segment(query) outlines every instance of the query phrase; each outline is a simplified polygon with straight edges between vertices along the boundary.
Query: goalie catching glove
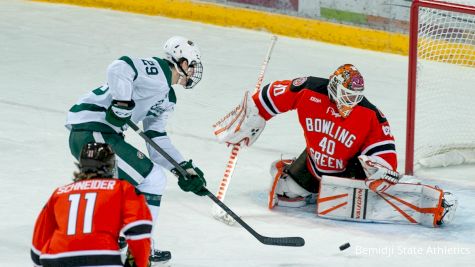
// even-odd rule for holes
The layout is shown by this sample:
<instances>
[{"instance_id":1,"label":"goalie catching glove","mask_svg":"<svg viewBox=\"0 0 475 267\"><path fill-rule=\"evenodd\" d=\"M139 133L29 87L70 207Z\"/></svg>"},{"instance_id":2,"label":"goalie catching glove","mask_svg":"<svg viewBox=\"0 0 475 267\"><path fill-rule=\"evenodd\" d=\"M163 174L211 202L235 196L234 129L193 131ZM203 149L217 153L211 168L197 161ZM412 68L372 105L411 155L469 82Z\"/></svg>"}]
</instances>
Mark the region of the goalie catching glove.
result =
<instances>
[{"instance_id":1,"label":"goalie catching glove","mask_svg":"<svg viewBox=\"0 0 475 267\"><path fill-rule=\"evenodd\" d=\"M370 156L362 155L358 157L360 162L367 177L365 182L369 189L375 192L384 192L393 185L397 184L401 176L397 171L394 171L386 167L384 160L376 156Z\"/></svg>"},{"instance_id":2,"label":"goalie catching glove","mask_svg":"<svg viewBox=\"0 0 475 267\"><path fill-rule=\"evenodd\" d=\"M257 139L265 127L266 122L259 114L258 108L257 108L248 91L246 92L242 103L220 120L214 125L214 133L220 143L225 143L233 145L243 143L248 146L251 146Z\"/></svg>"},{"instance_id":3,"label":"goalie catching glove","mask_svg":"<svg viewBox=\"0 0 475 267\"><path fill-rule=\"evenodd\" d=\"M188 161L184 161L179 164L187 173L189 175L184 176L175 168L172 169L171 172L178 177L178 184L181 189L186 192L192 192L200 196L206 195L208 191L205 187L206 185L206 181L204 177L204 173L197 167L193 166L192 159Z\"/></svg>"}]
</instances>

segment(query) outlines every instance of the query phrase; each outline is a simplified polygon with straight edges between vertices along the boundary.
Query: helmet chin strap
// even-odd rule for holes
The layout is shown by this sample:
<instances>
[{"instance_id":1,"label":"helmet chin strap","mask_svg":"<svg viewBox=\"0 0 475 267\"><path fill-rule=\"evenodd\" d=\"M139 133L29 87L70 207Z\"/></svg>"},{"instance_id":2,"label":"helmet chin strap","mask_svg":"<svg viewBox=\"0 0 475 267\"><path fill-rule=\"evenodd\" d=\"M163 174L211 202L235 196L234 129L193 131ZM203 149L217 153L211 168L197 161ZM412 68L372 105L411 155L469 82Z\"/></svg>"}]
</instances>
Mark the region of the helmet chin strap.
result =
<instances>
[{"instance_id":1,"label":"helmet chin strap","mask_svg":"<svg viewBox=\"0 0 475 267\"><path fill-rule=\"evenodd\" d=\"M172 58L173 64L179 75L179 78L177 82L179 84L181 84L183 78L188 79L188 75L185 73L187 73L176 60Z\"/></svg>"},{"instance_id":2,"label":"helmet chin strap","mask_svg":"<svg viewBox=\"0 0 475 267\"><path fill-rule=\"evenodd\" d=\"M186 72L181 66L178 61L176 61L173 57L172 59L173 63L175 67L175 68L180 75L181 76L187 76Z\"/></svg>"}]
</instances>

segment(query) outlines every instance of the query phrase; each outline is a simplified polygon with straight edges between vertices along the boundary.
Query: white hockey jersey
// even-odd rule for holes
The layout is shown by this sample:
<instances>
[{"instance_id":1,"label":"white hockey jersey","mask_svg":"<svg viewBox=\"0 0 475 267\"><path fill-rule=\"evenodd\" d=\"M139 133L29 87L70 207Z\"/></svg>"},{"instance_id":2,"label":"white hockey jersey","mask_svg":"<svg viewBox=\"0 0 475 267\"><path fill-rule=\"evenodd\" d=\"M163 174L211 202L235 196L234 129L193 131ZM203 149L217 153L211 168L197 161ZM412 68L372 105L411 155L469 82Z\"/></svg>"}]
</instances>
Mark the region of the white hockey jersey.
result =
<instances>
[{"instance_id":1,"label":"white hockey jersey","mask_svg":"<svg viewBox=\"0 0 475 267\"><path fill-rule=\"evenodd\" d=\"M107 84L93 90L85 95L69 110L65 126L70 130L84 130L111 133L121 133L126 130L127 126L120 128L108 123L105 118L107 110L113 99L128 101L133 100L135 104L131 119L135 123L142 121L145 134L156 142L179 163L185 160L172 144L166 133L166 124L176 104L176 96L174 90L171 86L171 71L167 62L157 57L143 59L124 56L110 64L107 70ZM152 148L148 147L150 157L155 162L169 169L174 167L162 157Z\"/></svg>"}]
</instances>

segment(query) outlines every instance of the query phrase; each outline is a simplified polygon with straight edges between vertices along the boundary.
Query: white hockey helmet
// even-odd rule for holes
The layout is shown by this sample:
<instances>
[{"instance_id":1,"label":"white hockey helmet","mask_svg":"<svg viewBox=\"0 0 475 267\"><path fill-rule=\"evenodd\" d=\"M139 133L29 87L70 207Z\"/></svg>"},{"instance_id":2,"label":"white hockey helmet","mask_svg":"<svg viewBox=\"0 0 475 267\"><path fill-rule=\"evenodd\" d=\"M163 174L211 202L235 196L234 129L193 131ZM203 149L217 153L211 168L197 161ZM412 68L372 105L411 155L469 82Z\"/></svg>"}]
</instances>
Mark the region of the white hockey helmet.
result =
<instances>
[{"instance_id":1,"label":"white hockey helmet","mask_svg":"<svg viewBox=\"0 0 475 267\"><path fill-rule=\"evenodd\" d=\"M174 65L176 69L180 75L180 79L183 78L187 78L186 83L184 87L187 89L191 89L201 80L203 72L203 67L201 63L201 55L198 47L190 40L186 38L179 36L174 36L167 40L164 45L165 59ZM184 70L181 66L181 64L185 59L188 63L188 70Z\"/></svg>"},{"instance_id":2,"label":"white hockey helmet","mask_svg":"<svg viewBox=\"0 0 475 267\"><path fill-rule=\"evenodd\" d=\"M348 117L354 107L363 99L364 95L363 93L364 89L364 81L362 76L355 66L351 64L345 64L337 68L331 75L329 79L328 90L329 96L336 104L340 115L344 118Z\"/></svg>"}]
</instances>

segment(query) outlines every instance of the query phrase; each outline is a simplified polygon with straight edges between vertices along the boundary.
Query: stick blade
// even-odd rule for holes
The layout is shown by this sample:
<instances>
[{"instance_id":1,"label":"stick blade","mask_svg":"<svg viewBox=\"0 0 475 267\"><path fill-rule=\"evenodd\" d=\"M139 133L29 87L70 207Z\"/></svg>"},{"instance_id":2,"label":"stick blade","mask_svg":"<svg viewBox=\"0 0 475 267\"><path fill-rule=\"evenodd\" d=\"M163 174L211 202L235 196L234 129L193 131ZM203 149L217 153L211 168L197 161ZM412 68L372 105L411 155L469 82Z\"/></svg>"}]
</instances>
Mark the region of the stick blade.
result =
<instances>
[{"instance_id":1,"label":"stick blade","mask_svg":"<svg viewBox=\"0 0 475 267\"><path fill-rule=\"evenodd\" d=\"M265 237L263 236L258 240L262 243L266 245L282 246L301 247L305 245L305 241L303 238L299 237Z\"/></svg>"},{"instance_id":2,"label":"stick blade","mask_svg":"<svg viewBox=\"0 0 475 267\"><path fill-rule=\"evenodd\" d=\"M236 224L236 220L235 220L228 214L218 206L215 203L212 208L212 214L213 218L225 224L230 226L234 226Z\"/></svg>"}]
</instances>

